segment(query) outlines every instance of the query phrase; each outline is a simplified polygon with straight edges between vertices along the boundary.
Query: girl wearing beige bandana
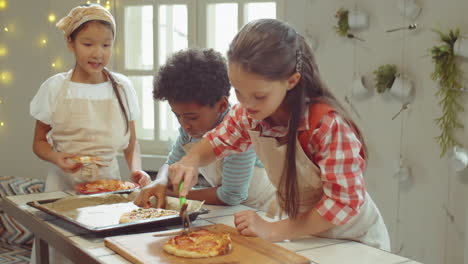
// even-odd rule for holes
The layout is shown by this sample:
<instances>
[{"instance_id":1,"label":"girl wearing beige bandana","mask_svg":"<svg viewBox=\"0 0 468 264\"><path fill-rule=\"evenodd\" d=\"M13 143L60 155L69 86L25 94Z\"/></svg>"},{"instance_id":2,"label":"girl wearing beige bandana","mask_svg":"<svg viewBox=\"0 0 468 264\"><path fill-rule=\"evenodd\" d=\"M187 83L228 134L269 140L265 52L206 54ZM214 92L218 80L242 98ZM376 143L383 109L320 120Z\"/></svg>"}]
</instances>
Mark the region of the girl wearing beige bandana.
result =
<instances>
[{"instance_id":1,"label":"girl wearing beige bandana","mask_svg":"<svg viewBox=\"0 0 468 264\"><path fill-rule=\"evenodd\" d=\"M69 49L75 55L76 63L74 68L67 72L56 74L45 81L32 101L30 108L31 115L37 119L33 145L34 153L40 158L51 163L45 186L46 191L70 190L78 183L106 178L120 179L119 167L116 158L117 152L122 150L131 173L130 178L135 182L143 186L150 182L149 176L141 170L141 161L138 143L136 139L134 121L140 114L136 94L129 79L121 74L109 72L105 67L108 63L112 53L112 48L115 37L115 22L111 13L100 5L86 5L73 8L69 14L57 23L57 27L63 31ZM76 156L98 157L99 163L85 164L71 160ZM50 252L52 263L66 263L63 259ZM35 262L34 253L31 260Z\"/></svg>"}]
</instances>

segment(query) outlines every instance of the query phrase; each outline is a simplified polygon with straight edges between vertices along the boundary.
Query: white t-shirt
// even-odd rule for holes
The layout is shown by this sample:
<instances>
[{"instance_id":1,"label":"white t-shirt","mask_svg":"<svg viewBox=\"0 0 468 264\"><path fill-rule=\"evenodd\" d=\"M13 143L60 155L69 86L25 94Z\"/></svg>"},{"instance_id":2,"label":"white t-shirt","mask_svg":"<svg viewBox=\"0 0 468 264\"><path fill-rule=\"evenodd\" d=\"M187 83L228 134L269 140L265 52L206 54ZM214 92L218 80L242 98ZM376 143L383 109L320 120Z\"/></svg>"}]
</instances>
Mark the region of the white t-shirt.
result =
<instances>
[{"instance_id":1,"label":"white t-shirt","mask_svg":"<svg viewBox=\"0 0 468 264\"><path fill-rule=\"evenodd\" d=\"M67 74L66 72L55 75L47 79L42 85L30 104L30 114L36 119L50 126L52 113L54 112L56 107L58 94L66 78ZM99 100L115 98L115 96L111 82L107 81L99 84L90 84L70 82L66 97L71 99L75 98L82 99L92 99ZM123 86L127 98L129 111L129 120L132 121L136 120L140 115L140 111L137 96L131 81L125 76L121 74L112 72L112 76Z\"/></svg>"}]
</instances>

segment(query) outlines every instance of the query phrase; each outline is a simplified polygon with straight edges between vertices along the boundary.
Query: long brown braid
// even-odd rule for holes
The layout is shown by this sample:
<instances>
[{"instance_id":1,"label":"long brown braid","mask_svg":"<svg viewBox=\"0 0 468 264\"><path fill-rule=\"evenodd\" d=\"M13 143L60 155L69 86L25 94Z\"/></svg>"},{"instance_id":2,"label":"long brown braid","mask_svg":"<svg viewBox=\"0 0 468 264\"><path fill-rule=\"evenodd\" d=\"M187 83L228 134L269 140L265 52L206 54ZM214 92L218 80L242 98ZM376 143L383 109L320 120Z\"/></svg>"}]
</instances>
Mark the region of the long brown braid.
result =
<instances>
[{"instance_id":1,"label":"long brown braid","mask_svg":"<svg viewBox=\"0 0 468 264\"><path fill-rule=\"evenodd\" d=\"M122 114L124 117L126 125L126 132L130 131L129 130L129 119L127 111L126 112L125 108L121 94L119 90L119 86L114 77L110 71L106 69L104 69L105 74L106 74L111 82L113 89L114 92L117 98ZM126 105L128 106L128 100L126 95L124 96Z\"/></svg>"}]
</instances>

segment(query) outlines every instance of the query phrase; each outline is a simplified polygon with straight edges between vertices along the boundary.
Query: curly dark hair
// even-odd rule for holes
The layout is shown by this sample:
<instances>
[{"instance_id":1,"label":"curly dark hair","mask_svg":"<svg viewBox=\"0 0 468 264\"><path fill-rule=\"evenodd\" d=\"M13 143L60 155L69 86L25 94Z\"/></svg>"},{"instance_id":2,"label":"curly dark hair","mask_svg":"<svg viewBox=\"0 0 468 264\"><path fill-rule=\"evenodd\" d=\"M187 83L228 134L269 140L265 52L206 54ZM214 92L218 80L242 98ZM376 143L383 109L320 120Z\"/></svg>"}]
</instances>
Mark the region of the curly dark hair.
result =
<instances>
[{"instance_id":1,"label":"curly dark hair","mask_svg":"<svg viewBox=\"0 0 468 264\"><path fill-rule=\"evenodd\" d=\"M218 52L212 49L201 49L194 48L175 52L159 70L154 77L153 88L153 99L166 100L181 102L195 102L204 106L208 105L213 106L224 96L229 96L230 84L228 77L226 61L224 57Z\"/></svg>"}]
</instances>

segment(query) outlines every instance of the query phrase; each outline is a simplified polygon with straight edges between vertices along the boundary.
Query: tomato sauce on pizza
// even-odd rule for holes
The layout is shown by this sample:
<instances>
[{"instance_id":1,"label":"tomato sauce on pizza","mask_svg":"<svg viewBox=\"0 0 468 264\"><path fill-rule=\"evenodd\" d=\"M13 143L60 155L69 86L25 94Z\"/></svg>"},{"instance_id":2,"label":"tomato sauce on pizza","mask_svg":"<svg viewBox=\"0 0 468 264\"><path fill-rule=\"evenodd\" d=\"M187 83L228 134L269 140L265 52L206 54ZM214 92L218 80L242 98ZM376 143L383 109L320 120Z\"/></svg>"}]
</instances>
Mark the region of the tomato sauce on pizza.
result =
<instances>
[{"instance_id":1,"label":"tomato sauce on pizza","mask_svg":"<svg viewBox=\"0 0 468 264\"><path fill-rule=\"evenodd\" d=\"M214 233L205 229L201 229L189 233L176 236L166 242L163 247L164 251L172 255L188 258L201 258L219 256L231 253L232 245L230 234L226 233Z\"/></svg>"}]
</instances>

